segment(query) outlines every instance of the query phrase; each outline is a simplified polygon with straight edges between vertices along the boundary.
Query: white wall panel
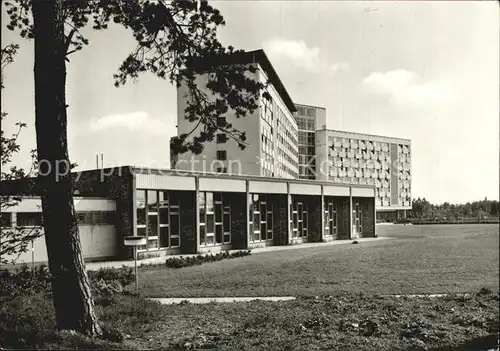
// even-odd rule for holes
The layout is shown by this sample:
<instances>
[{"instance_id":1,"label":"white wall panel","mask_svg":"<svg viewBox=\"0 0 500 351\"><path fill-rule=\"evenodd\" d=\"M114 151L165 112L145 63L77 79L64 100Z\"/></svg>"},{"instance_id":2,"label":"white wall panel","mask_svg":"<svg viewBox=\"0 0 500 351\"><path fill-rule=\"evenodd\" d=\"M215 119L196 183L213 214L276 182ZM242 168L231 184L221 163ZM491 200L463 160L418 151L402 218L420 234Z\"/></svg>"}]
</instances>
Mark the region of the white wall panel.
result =
<instances>
[{"instance_id":1,"label":"white wall panel","mask_svg":"<svg viewBox=\"0 0 500 351\"><path fill-rule=\"evenodd\" d=\"M257 181L249 181L249 192L252 193L271 193L286 194L287 192L287 183L283 182L279 182Z\"/></svg>"},{"instance_id":2,"label":"white wall panel","mask_svg":"<svg viewBox=\"0 0 500 351\"><path fill-rule=\"evenodd\" d=\"M212 178L201 178L200 176L199 183L199 191L210 191L233 192L246 192L246 180L236 179Z\"/></svg>"},{"instance_id":3,"label":"white wall panel","mask_svg":"<svg viewBox=\"0 0 500 351\"><path fill-rule=\"evenodd\" d=\"M290 186L290 193L296 195L321 195L321 185L309 184L291 183Z\"/></svg>"},{"instance_id":4,"label":"white wall panel","mask_svg":"<svg viewBox=\"0 0 500 351\"><path fill-rule=\"evenodd\" d=\"M180 176L152 174L136 174L136 189L155 189L162 190L160 189L169 190L195 190L195 176Z\"/></svg>"},{"instance_id":5,"label":"white wall panel","mask_svg":"<svg viewBox=\"0 0 500 351\"><path fill-rule=\"evenodd\" d=\"M350 195L350 191L349 187L333 186L324 186L324 196L348 196Z\"/></svg>"},{"instance_id":6,"label":"white wall panel","mask_svg":"<svg viewBox=\"0 0 500 351\"><path fill-rule=\"evenodd\" d=\"M359 188L353 187L352 190L352 196L355 197L374 197L375 195L375 189L373 188Z\"/></svg>"}]
</instances>

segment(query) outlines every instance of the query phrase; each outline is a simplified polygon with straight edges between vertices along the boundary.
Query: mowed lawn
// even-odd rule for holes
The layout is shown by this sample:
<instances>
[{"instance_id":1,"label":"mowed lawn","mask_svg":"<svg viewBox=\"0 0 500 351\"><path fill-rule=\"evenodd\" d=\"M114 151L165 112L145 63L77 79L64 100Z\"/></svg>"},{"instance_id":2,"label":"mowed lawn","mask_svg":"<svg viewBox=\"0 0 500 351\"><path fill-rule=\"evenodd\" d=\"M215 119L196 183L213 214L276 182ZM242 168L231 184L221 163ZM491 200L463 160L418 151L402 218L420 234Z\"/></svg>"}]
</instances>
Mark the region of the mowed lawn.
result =
<instances>
[{"instance_id":1,"label":"mowed lawn","mask_svg":"<svg viewBox=\"0 0 500 351\"><path fill-rule=\"evenodd\" d=\"M499 263L499 227L495 225L402 226L398 225L377 226L377 234L391 239L356 244L347 244L261 253L245 257L179 269L172 269L161 267L140 269L140 289L143 294L153 297L269 296L293 296L331 294L343 291L383 294L475 292L484 286L498 293Z\"/></svg>"}]
</instances>

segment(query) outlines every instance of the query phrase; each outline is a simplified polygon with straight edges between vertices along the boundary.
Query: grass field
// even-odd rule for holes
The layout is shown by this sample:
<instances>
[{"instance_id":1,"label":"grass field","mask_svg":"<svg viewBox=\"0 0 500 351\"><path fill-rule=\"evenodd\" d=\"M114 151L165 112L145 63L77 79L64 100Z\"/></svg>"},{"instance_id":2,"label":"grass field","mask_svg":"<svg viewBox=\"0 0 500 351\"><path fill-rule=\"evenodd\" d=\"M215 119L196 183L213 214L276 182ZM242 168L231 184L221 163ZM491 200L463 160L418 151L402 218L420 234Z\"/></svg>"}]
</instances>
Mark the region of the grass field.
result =
<instances>
[{"instance_id":1,"label":"grass field","mask_svg":"<svg viewBox=\"0 0 500 351\"><path fill-rule=\"evenodd\" d=\"M498 260L498 227L485 225L467 226L380 226L377 233L392 239L378 241L271 252L180 269L160 267L141 269L142 292L153 296L296 295L315 295L282 302L257 301L226 303L162 305L145 297L122 294L95 296L96 312L107 336L92 339L76 333L55 330L54 310L51 297L44 293L21 295L0 305L0 349L156 349L171 350L202 349L231 350L406 350L452 351L486 350L497 348L499 327ZM381 296L376 293L425 293L456 291L473 293L466 296L459 295L430 298L417 298Z\"/></svg>"},{"instance_id":2,"label":"grass field","mask_svg":"<svg viewBox=\"0 0 500 351\"><path fill-rule=\"evenodd\" d=\"M293 295L316 295L340 292L360 292L382 294L473 292L484 286L498 293L499 263L499 229L497 225L442 225L416 226L388 225L377 227L377 234L392 239L361 243L357 245L350 244L261 253L247 257L180 269L152 268L143 268L140 274L140 289L144 295L157 297L240 296Z\"/></svg>"}]
</instances>

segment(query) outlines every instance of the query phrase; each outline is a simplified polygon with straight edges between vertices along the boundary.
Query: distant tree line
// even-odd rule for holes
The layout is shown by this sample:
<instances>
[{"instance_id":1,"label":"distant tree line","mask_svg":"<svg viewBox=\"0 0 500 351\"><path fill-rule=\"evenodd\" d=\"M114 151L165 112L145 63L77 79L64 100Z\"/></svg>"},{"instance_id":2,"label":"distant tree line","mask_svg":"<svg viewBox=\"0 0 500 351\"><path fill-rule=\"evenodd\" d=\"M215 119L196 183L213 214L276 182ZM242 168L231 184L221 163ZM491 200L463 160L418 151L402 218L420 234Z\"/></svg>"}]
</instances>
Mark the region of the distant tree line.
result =
<instances>
[{"instance_id":1,"label":"distant tree line","mask_svg":"<svg viewBox=\"0 0 500 351\"><path fill-rule=\"evenodd\" d=\"M481 201L468 202L465 204L451 204L447 202L439 205L432 204L424 198L418 198L413 200L412 205L412 209L407 214L408 219L429 220L445 220L450 221L474 218L482 219L492 217L498 218L500 209L499 201L485 199Z\"/></svg>"}]
</instances>

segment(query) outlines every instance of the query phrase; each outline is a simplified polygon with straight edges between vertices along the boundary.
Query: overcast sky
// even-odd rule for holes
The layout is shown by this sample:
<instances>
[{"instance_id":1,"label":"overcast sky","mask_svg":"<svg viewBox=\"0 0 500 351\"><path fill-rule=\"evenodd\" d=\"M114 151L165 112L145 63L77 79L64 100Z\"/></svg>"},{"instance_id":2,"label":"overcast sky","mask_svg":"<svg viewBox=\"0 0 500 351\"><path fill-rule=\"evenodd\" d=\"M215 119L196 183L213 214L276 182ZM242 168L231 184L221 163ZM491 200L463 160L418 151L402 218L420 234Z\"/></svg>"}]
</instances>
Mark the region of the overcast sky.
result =
<instances>
[{"instance_id":1,"label":"overcast sky","mask_svg":"<svg viewBox=\"0 0 500 351\"><path fill-rule=\"evenodd\" d=\"M213 5L221 10L227 24L219 33L224 44L250 50L264 48L294 101L300 103L326 107L329 128L412 139L412 197L425 197L435 203L449 202L456 203L484 199L499 199L499 10L497 2L441 2L247 1L213 1ZM169 164L169 138L176 134L176 91L169 83L149 75L142 76L138 83L119 88L113 86L112 75L135 44L129 32L115 26L104 32L88 32L90 45L70 58L67 81L69 150L71 161L80 163L82 170L95 167L95 153L104 153L105 166L129 164L166 168ZM2 92L2 110L9 113L8 122L25 121L29 126L20 139L25 158L28 150L35 147L33 85L33 42L22 41L2 27L2 46L14 41L22 45L16 61L5 70L6 89ZM1 129L12 131L5 122Z\"/></svg>"}]
</instances>

